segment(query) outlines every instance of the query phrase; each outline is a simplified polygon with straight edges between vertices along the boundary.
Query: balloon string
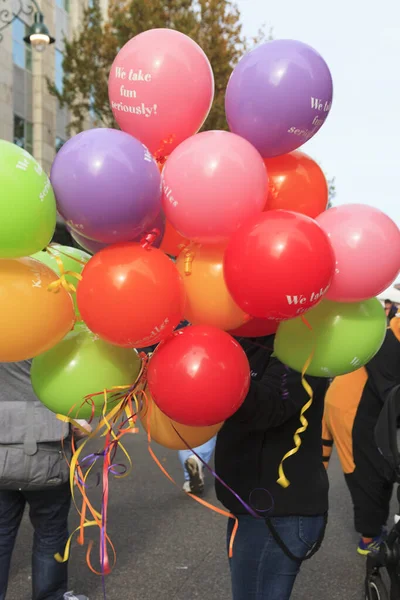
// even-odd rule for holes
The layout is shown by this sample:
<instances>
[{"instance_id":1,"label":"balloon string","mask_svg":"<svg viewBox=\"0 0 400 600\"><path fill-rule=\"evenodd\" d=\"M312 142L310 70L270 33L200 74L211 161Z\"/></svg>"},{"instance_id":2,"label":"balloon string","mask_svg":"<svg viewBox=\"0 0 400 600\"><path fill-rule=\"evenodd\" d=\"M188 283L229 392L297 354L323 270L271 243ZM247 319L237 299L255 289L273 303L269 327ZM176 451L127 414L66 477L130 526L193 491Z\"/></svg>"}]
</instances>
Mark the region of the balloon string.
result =
<instances>
[{"instance_id":1,"label":"balloon string","mask_svg":"<svg viewBox=\"0 0 400 600\"><path fill-rule=\"evenodd\" d=\"M290 484L290 482L285 475L283 466L283 462L298 452L302 442L300 435L305 432L308 426L308 422L304 414L311 406L313 401L313 390L305 378L305 375L313 359L315 351L315 347L314 346L303 367L301 374L301 379L302 385L309 397L309 399L301 410L299 419L301 423L301 427L296 430L293 437L294 447L284 455L279 465L278 470L279 477L277 483L286 489ZM312 328L311 326L304 316L301 316L303 322L312 332Z\"/></svg>"},{"instance_id":2,"label":"balloon string","mask_svg":"<svg viewBox=\"0 0 400 600\"><path fill-rule=\"evenodd\" d=\"M107 532L109 485L109 473L118 478L127 477L132 469L132 461L127 451L120 441L124 434L131 432L129 428L123 428L127 421L123 421L116 434L114 427L129 408L128 421L135 423L136 416L133 412L132 399L138 405L135 395L135 391L140 384L146 370L147 359L141 354L142 362L140 371L133 385L119 386L86 396L82 405L90 401L92 405L91 421L94 417L95 407L93 398L101 394L104 398L101 418L96 428L90 433L79 447L75 447L74 437L72 441L72 456L70 465L70 483L72 498L74 504L80 517L80 524L70 536L66 544L63 556L57 554L55 558L59 562L65 562L69 559L73 537L78 532L78 543L83 546L85 528L95 526L99 528L100 536L100 562L101 570L97 571L92 565L91 554L93 544L89 543L86 556L87 565L92 572L103 577L112 571L116 563L116 550ZM98 459L103 459L102 478L102 485L103 489L101 511L97 511L90 502L87 492L87 479ZM87 444L99 436L105 438L103 450L94 454L90 454L79 460ZM118 449L122 451L127 459L129 466L113 464L114 457ZM86 430L70 416L57 415L60 420L68 422L86 434ZM79 510L75 493L75 487L79 490L82 500L82 506ZM108 548L111 548L113 556L112 564L110 564ZM86 515L89 510L92 520L88 519ZM108 410L109 405L117 403L112 409ZM75 405L70 409L69 414L75 409ZM84 468L88 468L84 474Z\"/></svg>"},{"instance_id":3,"label":"balloon string","mask_svg":"<svg viewBox=\"0 0 400 600\"><path fill-rule=\"evenodd\" d=\"M174 425L171 422L171 424L177 435L186 446L200 461L207 470L211 473L213 477L231 493L232 493L249 514L255 518L260 518L260 515L247 503L227 484L223 480L201 457L186 441L181 435ZM265 510L258 512L269 512L274 507L272 506Z\"/></svg>"},{"instance_id":4,"label":"balloon string","mask_svg":"<svg viewBox=\"0 0 400 600\"><path fill-rule=\"evenodd\" d=\"M181 489L159 460L152 449L151 444L152 440L151 435L151 417L152 405L149 401L145 390L141 390L141 393L144 398L146 406L146 410L148 450L151 457L164 475L177 487ZM235 496L244 507L249 514L256 518L264 518L255 511L244 501L240 497L236 492L221 479L218 475L196 452L185 440L172 423L173 428L181 440L186 446L201 462L218 481ZM231 535L229 545L229 558L232 558L235 538L238 530L239 522L236 516L229 512L219 508L204 500L188 492L184 492L189 496L200 504L216 513L226 517L234 519L235 523ZM269 512L273 507L273 500L271 507L263 512Z\"/></svg>"},{"instance_id":5,"label":"balloon string","mask_svg":"<svg viewBox=\"0 0 400 600\"><path fill-rule=\"evenodd\" d=\"M68 275L73 277L80 281L82 280L82 276L78 273L70 270L66 271L63 263L58 253L60 251L53 252L53 251L50 245L46 250L48 254L54 258L57 264L60 274L59 279L55 281L48 285L48 291L53 292L58 292L62 287L69 293L75 293L76 289L75 285L71 283L66 280L66 276ZM81 262L77 258L77 262Z\"/></svg>"},{"instance_id":6,"label":"balloon string","mask_svg":"<svg viewBox=\"0 0 400 600\"><path fill-rule=\"evenodd\" d=\"M77 258L77 257L65 252L59 248L59 247L54 244L50 244L46 249L46 251L54 257L60 254L84 266L89 262L90 258L86 259L88 260L84 260Z\"/></svg>"},{"instance_id":7,"label":"balloon string","mask_svg":"<svg viewBox=\"0 0 400 600\"><path fill-rule=\"evenodd\" d=\"M79 530L78 543L84 544L84 528L88 526L98 526L100 530L100 554L101 572L97 571L92 565L90 555L92 546L88 547L87 558L87 564L93 573L103 576L111 572L116 563L116 551L107 533L108 485L108 476L110 472L117 477L124 477L128 475L132 467L130 457L120 442L120 438L126 431L121 432L119 436L115 435L110 426L109 420L117 421L124 408L125 397L110 413L106 414L107 400L105 396L105 403L103 411L103 418L94 432L89 436L78 450L74 450L71 466L70 475L71 489L74 503L81 517L80 525L69 538L63 557L57 555L56 559L61 562L68 560L73 536ZM86 491L86 480L91 469L99 457L103 457L103 493L102 508L100 513L95 510L88 499ZM106 441L104 450L96 455L89 455L78 463L78 459L85 445L99 433L105 425L108 429L106 433ZM111 458L117 446L123 450L129 461L130 468L119 474L116 470L116 465L111 465ZM73 482L78 487L83 499L82 512L77 506L74 493ZM92 462L86 474L82 477L82 467L88 460ZM113 553L113 563L111 568L107 548L108 544L111 548ZM88 507L95 520L89 521L84 518ZM115 439L110 442L110 435ZM102 393L107 394L107 389ZM75 424L74 419L70 421Z\"/></svg>"}]
</instances>

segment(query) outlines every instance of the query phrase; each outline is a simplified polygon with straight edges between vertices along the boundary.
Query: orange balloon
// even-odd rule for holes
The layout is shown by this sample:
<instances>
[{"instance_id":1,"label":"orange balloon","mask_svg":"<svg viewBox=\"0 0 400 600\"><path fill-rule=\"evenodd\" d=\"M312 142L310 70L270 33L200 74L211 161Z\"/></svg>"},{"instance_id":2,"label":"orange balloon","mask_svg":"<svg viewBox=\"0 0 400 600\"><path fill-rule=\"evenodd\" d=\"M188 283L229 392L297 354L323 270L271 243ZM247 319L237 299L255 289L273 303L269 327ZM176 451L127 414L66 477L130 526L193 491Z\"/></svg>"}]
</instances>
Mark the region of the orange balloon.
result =
<instances>
[{"instance_id":1,"label":"orange balloon","mask_svg":"<svg viewBox=\"0 0 400 600\"><path fill-rule=\"evenodd\" d=\"M189 240L180 235L167 220L166 220L164 237L160 246L160 249L167 254L175 257L179 254L183 247L189 243Z\"/></svg>"},{"instance_id":2,"label":"orange balloon","mask_svg":"<svg viewBox=\"0 0 400 600\"><path fill-rule=\"evenodd\" d=\"M147 389L147 397L148 401L140 412L139 415L142 425L147 433L149 427L152 440L165 447L174 450L186 450L187 446L178 435L177 430L190 448L195 448L200 446L208 441L217 434L224 423L220 423L215 425L202 427L193 427L180 424L172 420L163 413L154 402Z\"/></svg>"},{"instance_id":3,"label":"orange balloon","mask_svg":"<svg viewBox=\"0 0 400 600\"><path fill-rule=\"evenodd\" d=\"M303 152L296 151L277 157L264 159L269 178L269 192L267 201L264 211L276 209L283 209L297 212L315 218L327 209L328 197L328 186L325 176L318 164Z\"/></svg>"},{"instance_id":4,"label":"orange balloon","mask_svg":"<svg viewBox=\"0 0 400 600\"><path fill-rule=\"evenodd\" d=\"M234 329L247 322L250 318L235 302L229 292L225 283L223 269L223 265L225 246L211 246L192 244L187 249L179 255L176 264L178 270L181 274L186 292L186 301L184 313L185 319L194 325L210 325L226 331Z\"/></svg>"},{"instance_id":5,"label":"orange balloon","mask_svg":"<svg viewBox=\"0 0 400 600\"><path fill-rule=\"evenodd\" d=\"M71 296L62 286L56 291L48 291L48 285L58 280L57 274L51 269L36 259L26 258L0 261L0 362L15 362L32 358L48 350L54 346L73 328L75 320L74 308Z\"/></svg>"}]
</instances>

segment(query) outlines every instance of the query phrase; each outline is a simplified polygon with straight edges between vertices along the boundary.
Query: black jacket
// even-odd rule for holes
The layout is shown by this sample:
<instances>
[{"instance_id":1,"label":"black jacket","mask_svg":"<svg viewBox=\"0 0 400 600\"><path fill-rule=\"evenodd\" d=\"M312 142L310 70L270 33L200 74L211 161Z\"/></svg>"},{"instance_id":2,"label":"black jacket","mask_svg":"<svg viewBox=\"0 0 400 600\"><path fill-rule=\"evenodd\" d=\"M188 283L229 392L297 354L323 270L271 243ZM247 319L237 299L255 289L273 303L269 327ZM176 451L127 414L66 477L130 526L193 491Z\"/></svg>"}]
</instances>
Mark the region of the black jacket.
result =
<instances>
[{"instance_id":1,"label":"black jacket","mask_svg":"<svg viewBox=\"0 0 400 600\"><path fill-rule=\"evenodd\" d=\"M286 490L277 483L279 464L285 453L294 447L293 435L300 426L299 418L301 409L308 400L308 396L301 384L301 375L285 366L275 358L271 358L274 336L252 340L239 339L248 357L252 373L251 388L241 408L225 423L217 437L215 460L217 474L246 502L259 511L263 511L270 507L272 498L273 508L266 515L270 516L303 515L322 515L328 510L328 479L322 459L321 428L324 398L328 383L327 379L307 378L314 392L313 404L305 414L308 424L306 432L301 435L302 442L299 451L284 462L284 471L291 484ZM230 491L216 480L217 498L234 514L246 513L246 510Z\"/></svg>"}]
</instances>

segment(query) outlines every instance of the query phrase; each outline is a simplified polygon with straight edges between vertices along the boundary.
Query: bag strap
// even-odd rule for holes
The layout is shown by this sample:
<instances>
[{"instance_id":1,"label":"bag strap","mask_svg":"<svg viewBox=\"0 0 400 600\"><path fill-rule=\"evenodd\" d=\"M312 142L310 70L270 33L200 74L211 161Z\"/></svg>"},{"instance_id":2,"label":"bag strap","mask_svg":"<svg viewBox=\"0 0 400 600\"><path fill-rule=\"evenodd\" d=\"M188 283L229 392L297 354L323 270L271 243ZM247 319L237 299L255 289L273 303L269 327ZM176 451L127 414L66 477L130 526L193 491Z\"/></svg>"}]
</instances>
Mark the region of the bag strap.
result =
<instances>
[{"instance_id":1,"label":"bag strap","mask_svg":"<svg viewBox=\"0 0 400 600\"><path fill-rule=\"evenodd\" d=\"M270 518L265 519L266 524L274 540L286 555L290 559L300 564L304 561L309 559L313 557L320 548L324 537L327 524L327 512L324 515L324 525L322 530L318 539L304 557L299 557L295 555L289 550L284 542L273 525Z\"/></svg>"},{"instance_id":2,"label":"bag strap","mask_svg":"<svg viewBox=\"0 0 400 600\"><path fill-rule=\"evenodd\" d=\"M31 456L35 455L37 451L37 443L35 435L34 420L34 401L26 401L26 429L24 443L24 451L26 455Z\"/></svg>"}]
</instances>

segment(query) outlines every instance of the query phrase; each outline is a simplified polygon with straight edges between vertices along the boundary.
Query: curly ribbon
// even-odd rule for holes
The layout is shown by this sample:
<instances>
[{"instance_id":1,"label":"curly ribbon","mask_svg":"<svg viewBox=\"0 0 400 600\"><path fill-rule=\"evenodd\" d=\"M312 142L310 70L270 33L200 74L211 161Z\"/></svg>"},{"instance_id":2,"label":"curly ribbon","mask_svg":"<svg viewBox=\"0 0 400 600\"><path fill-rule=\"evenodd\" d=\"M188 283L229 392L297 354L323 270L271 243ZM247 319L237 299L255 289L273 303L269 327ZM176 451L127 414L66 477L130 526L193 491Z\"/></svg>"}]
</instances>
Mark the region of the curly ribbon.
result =
<instances>
[{"instance_id":1,"label":"curly ribbon","mask_svg":"<svg viewBox=\"0 0 400 600\"><path fill-rule=\"evenodd\" d=\"M81 264L85 265L87 261L85 262L78 259L61 251L57 248L56 252L52 251L54 250L53 249L52 245L46 248L47 253L56 261L60 274L60 278L50 284L47 289L51 292L58 292L62 287L69 293L76 293L76 288L74 284L70 283L66 280L66 276L69 275L75 278L79 281L82 281L82 276L78 273L74 271L65 271L63 263L59 255L60 254L72 259Z\"/></svg>"},{"instance_id":2,"label":"curly ribbon","mask_svg":"<svg viewBox=\"0 0 400 600\"><path fill-rule=\"evenodd\" d=\"M103 577L111 572L116 563L116 550L107 532L108 503L109 491L109 474L121 478L128 476L132 468L132 462L127 451L121 442L121 437L130 432L136 421L138 404L135 394L135 390L139 385L146 370L147 361L142 355L142 366L137 378L133 384L125 386L118 386L86 397L83 404L91 402L92 406L92 420L94 416L95 408L93 398L99 395L104 395L102 415L97 427L87 437L77 449L73 439L72 444L72 457L70 465L70 483L72 498L80 518L80 524L70 536L65 547L63 556L57 554L55 558L59 562L66 562L69 558L72 541L76 533L78 533L78 544L82 545L86 542L84 534L86 527L98 526L100 533L100 559L101 571L96 570L92 565L91 554L93 544L89 543L86 555L86 561L91 571ZM92 469L99 459L103 461L101 481L103 490L102 499L102 504L100 512L94 508L87 495L87 479ZM89 455L79 460L88 442L99 436L105 438L104 446L102 451ZM115 456L118 449L122 451L128 462L128 467L122 464L114 463ZM58 415L59 419L69 422L75 427L87 434L85 429L71 417ZM79 491L82 498L82 508L78 508L75 492L75 486ZM108 548L111 548L113 559L110 563ZM136 414L133 409L133 400L136 405ZM117 432L113 430L118 423ZM89 512L92 518L86 517ZM73 406L70 413L77 407ZM110 404L112 408L108 410ZM122 418L122 423L118 424ZM125 428L127 422L129 426Z\"/></svg>"},{"instance_id":3,"label":"curly ribbon","mask_svg":"<svg viewBox=\"0 0 400 600\"><path fill-rule=\"evenodd\" d=\"M294 447L284 455L279 465L278 470L279 477L277 483L286 489L290 484L290 482L285 475L283 466L283 462L298 452L302 442L300 435L305 432L308 426L308 422L304 414L311 406L313 401L313 390L305 378L305 375L313 359L315 351L315 348L313 348L305 363L301 373L301 377L302 385L309 397L309 399L301 410L299 419L301 423L301 427L296 430L293 437ZM301 316L303 322L312 332L312 328L311 326L304 316Z\"/></svg>"},{"instance_id":4,"label":"curly ribbon","mask_svg":"<svg viewBox=\"0 0 400 600\"><path fill-rule=\"evenodd\" d=\"M97 574L106 574L111 571L108 558L107 549L104 552L104 545L108 543L112 549L114 557L113 566L116 560L116 554L115 549L106 531L103 536L103 521L102 516L103 510L99 513L92 505L87 496L86 489L86 481L89 474L96 461L94 460L85 475L82 468L84 465L85 459L79 464L79 458L89 440L94 439L102 430L105 424L102 418L96 428L83 442L79 448L76 448L73 441L72 447L73 453L70 465L70 482L72 498L77 511L81 518L79 527L72 533L67 542L63 557L59 554L54 557L59 562L66 562L69 558L72 540L76 532L79 532L78 543L84 545L84 528L91 526L98 526L101 532L101 559L102 570L100 573L94 569L91 563L89 549L86 557L88 565L91 571ZM123 400L115 406L108 415L108 420L120 414L121 407ZM78 507L75 494L75 486L77 487L83 499L82 510ZM86 517L88 509L94 519L89 521ZM70 421L74 426L79 426L72 418ZM105 447L104 453L108 452L109 448ZM105 403L107 391L104 391L105 399ZM100 452L96 457L103 456ZM69 420L65 416L62 420Z\"/></svg>"},{"instance_id":5,"label":"curly ribbon","mask_svg":"<svg viewBox=\"0 0 400 600\"><path fill-rule=\"evenodd\" d=\"M192 273L192 267L193 261L195 257L195 252L192 250L187 249L185 253L184 260L184 272L185 276L190 276Z\"/></svg>"},{"instance_id":6,"label":"curly ribbon","mask_svg":"<svg viewBox=\"0 0 400 600\"><path fill-rule=\"evenodd\" d=\"M159 229L155 228L150 231L145 233L144 237L141 239L140 243L143 248L146 249L150 248L159 237L161 233Z\"/></svg>"}]
</instances>

